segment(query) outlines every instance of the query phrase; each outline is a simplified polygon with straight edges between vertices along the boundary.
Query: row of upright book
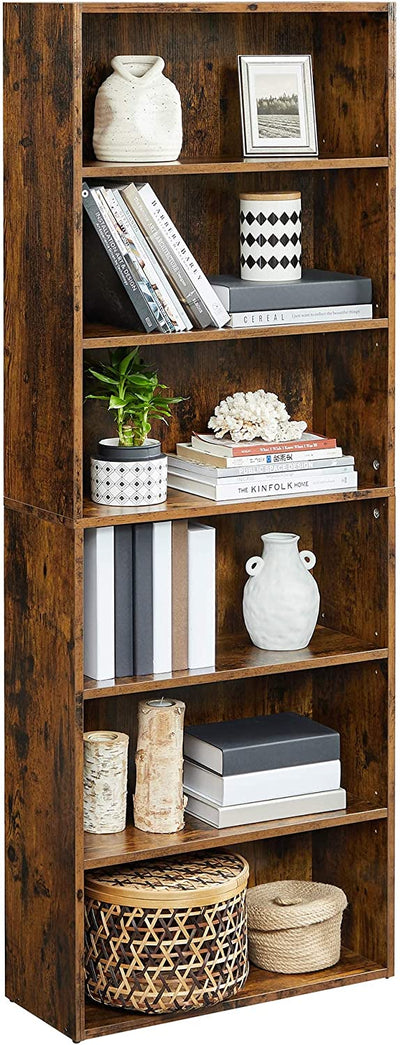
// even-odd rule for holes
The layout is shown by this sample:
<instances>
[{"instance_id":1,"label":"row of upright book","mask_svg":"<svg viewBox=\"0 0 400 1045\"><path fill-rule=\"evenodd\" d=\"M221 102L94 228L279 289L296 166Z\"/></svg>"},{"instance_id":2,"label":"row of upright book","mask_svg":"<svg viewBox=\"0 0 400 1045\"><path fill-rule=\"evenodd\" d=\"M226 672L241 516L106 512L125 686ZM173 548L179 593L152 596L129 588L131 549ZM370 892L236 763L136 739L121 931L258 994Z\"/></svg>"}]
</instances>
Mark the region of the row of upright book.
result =
<instances>
[{"instance_id":1,"label":"row of upright book","mask_svg":"<svg viewBox=\"0 0 400 1045\"><path fill-rule=\"evenodd\" d=\"M260 500L328 492L353 491L357 489L358 478L353 456L345 456L334 438L329 438L311 433L304 433L300 439L279 443L269 443L256 440L249 442L234 443L231 439L219 439L211 434L194 434L190 443L177 443L176 454L168 454L168 484L170 488L218 501Z\"/></svg>"},{"instance_id":2,"label":"row of upright book","mask_svg":"<svg viewBox=\"0 0 400 1045\"><path fill-rule=\"evenodd\" d=\"M282 325L323 323L372 318L372 284L370 278L326 271L303 269L302 278L296 281L281 282L244 280L231 275L206 276L151 185L131 182L107 186L84 183L82 193L84 212L84 306L87 319L132 329L142 327L147 332L173 333L212 327L252 328Z\"/></svg>"},{"instance_id":3,"label":"row of upright book","mask_svg":"<svg viewBox=\"0 0 400 1045\"><path fill-rule=\"evenodd\" d=\"M190 669L195 670L215 666L215 558L216 528L182 520L92 528L85 532L84 559L84 674L96 680L170 673Z\"/></svg>"},{"instance_id":4,"label":"row of upright book","mask_svg":"<svg viewBox=\"0 0 400 1045\"><path fill-rule=\"evenodd\" d=\"M285 712L277 714L186 727L184 734L184 791L187 797L187 812L217 828L224 828L337 810L346 808L346 791L341 786L340 736L338 732L305 716Z\"/></svg>"}]
</instances>

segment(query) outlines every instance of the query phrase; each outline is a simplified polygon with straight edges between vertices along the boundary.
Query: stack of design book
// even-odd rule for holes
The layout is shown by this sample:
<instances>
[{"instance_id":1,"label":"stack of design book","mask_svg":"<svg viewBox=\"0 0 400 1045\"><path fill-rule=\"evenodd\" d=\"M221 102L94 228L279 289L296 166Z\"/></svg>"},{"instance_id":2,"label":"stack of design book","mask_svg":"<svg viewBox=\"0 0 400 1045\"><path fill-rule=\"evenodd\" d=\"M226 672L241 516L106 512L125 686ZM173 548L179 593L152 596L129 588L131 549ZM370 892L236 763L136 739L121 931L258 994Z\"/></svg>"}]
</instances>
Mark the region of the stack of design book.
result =
<instances>
[{"instance_id":1,"label":"stack of design book","mask_svg":"<svg viewBox=\"0 0 400 1045\"><path fill-rule=\"evenodd\" d=\"M311 433L304 433L300 439L279 443L268 443L257 439L250 442L233 443L229 438L217 439L213 434L193 434L191 443L178 443L175 454L168 455L168 487L218 501L237 501L251 499L258 500L346 490L353 491L357 489L357 473L354 469L354 456L344 456L335 439Z\"/></svg>"},{"instance_id":2,"label":"stack of design book","mask_svg":"<svg viewBox=\"0 0 400 1045\"><path fill-rule=\"evenodd\" d=\"M184 737L184 791L187 797L187 812L217 828L224 828L310 814L339 810L346 808L346 792L341 786L340 737L338 732L309 718L293 713L271 715L186 727Z\"/></svg>"},{"instance_id":3,"label":"stack of design book","mask_svg":"<svg viewBox=\"0 0 400 1045\"><path fill-rule=\"evenodd\" d=\"M210 281L221 302L229 314L229 324L232 328L261 327L296 324L335 323L372 318L372 282L368 277L325 271L303 269L301 279L287 282L266 282L243 280L234 276L224 276L210 277Z\"/></svg>"},{"instance_id":4,"label":"stack of design book","mask_svg":"<svg viewBox=\"0 0 400 1045\"><path fill-rule=\"evenodd\" d=\"M85 531L84 560L84 668L86 676L99 680L155 674L170 674L173 670L198 669L215 666L215 528L181 520L172 522L146 523L95 528Z\"/></svg>"}]
</instances>

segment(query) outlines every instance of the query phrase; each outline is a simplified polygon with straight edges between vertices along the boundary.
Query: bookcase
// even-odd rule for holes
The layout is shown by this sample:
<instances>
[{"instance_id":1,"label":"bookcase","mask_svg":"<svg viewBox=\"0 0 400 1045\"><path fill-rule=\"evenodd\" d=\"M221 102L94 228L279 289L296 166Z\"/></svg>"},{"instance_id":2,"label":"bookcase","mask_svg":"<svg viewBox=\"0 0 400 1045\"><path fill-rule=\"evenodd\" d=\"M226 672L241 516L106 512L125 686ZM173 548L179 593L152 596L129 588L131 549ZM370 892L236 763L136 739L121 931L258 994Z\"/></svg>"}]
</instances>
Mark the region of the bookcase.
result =
<instances>
[{"instance_id":1,"label":"bookcase","mask_svg":"<svg viewBox=\"0 0 400 1045\"><path fill-rule=\"evenodd\" d=\"M249 859L251 885L277 878L310 878L342 886L350 900L343 924L343 953L338 965L322 972L284 976L252 968L245 988L223 1007L238 1006L393 974L393 810L394 456L394 5L385 3L183 3L5 3L6 373L6 704L7 774L6 778L7 996L77 1041L166 1020L85 1003L83 957L84 870L167 855L232 847ZM238 272L238 200L240 191L301 191L303 203L303 264L373 277L373 320L253 331L210 330L168 335L123 331L83 322L81 179L149 179L206 272ZM173 691L186 702L188 723L288 710L308 714L340 731L347 810L218 831L188 817L183 833L166 836L148 835L133 828L130 799L128 825L121 835L84 837L82 804L83 729L112 728L131 734L130 793L132 789L137 699L140 694ZM215 404L227 393L247 387L273 389L312 429L336 436L346 452L354 453L359 473L359 491L283 500L221 504L171 490L165 503L152 508L118 509L95 505L85 496L90 454L106 431L97 405L82 409L83 363L108 347L139 345L172 389L190 397L178 409L162 444L167 451L205 425ZM217 530L218 657L215 670L97 682L83 677L83 543L85 528L166 519L211 519ZM94 97L114 55L133 52L161 54L183 100L184 151L178 163L138 166L96 163L91 146ZM306 160L241 160L237 54L311 53L313 60L320 157ZM321 592L321 614L315 635L308 649L283 654L258 651L247 639L240 610L245 560L257 550L262 532L281 529L298 533L317 556L316 576Z\"/></svg>"}]
</instances>

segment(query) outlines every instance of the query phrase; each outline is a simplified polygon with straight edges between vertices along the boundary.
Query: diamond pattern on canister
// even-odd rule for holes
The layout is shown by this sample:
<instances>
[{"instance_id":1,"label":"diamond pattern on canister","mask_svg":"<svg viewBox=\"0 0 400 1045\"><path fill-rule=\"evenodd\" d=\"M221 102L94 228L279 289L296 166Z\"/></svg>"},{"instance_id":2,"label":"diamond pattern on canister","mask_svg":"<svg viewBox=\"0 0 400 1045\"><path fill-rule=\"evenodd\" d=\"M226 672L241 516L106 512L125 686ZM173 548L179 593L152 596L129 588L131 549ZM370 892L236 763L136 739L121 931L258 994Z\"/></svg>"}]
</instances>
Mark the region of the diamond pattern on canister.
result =
<instances>
[{"instance_id":1,"label":"diamond pattern on canister","mask_svg":"<svg viewBox=\"0 0 400 1045\"><path fill-rule=\"evenodd\" d=\"M240 202L240 252L241 278L262 281L293 281L301 278L301 193L278 194L242 195Z\"/></svg>"}]
</instances>

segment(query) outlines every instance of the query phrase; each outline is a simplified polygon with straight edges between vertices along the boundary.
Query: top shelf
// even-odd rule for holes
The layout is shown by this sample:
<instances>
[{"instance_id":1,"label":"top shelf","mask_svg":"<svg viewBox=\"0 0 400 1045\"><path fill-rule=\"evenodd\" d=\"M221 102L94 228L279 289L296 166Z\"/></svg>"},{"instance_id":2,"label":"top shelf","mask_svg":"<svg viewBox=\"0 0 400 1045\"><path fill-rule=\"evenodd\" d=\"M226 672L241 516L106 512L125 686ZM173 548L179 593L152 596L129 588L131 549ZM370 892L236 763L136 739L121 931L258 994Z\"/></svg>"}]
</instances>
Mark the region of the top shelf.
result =
<instances>
[{"instance_id":1,"label":"top shelf","mask_svg":"<svg viewBox=\"0 0 400 1045\"><path fill-rule=\"evenodd\" d=\"M82 3L81 7L83 14L109 14L138 12L182 14L189 13L203 14L214 13L265 13L274 12L279 8L284 13L305 13L303 2L264 2L241 2L237 0L210 2L202 0L201 5L198 0L181 0L181 2L153 2L145 3L139 0L139 2L121 3ZM326 2L308 2L306 10L314 14L323 14L347 12L362 13L376 12L383 13L388 13L389 4L385 2L356 2L344 0L327 5Z\"/></svg>"},{"instance_id":2,"label":"top shelf","mask_svg":"<svg viewBox=\"0 0 400 1045\"><path fill-rule=\"evenodd\" d=\"M82 178L114 178L131 178L143 176L171 175L236 173L257 172L324 170L374 168L388 167L389 161L387 156L373 156L369 157L310 158L267 160L219 157L204 159L187 157L168 163L138 164L105 162L93 160L82 165Z\"/></svg>"}]
</instances>

